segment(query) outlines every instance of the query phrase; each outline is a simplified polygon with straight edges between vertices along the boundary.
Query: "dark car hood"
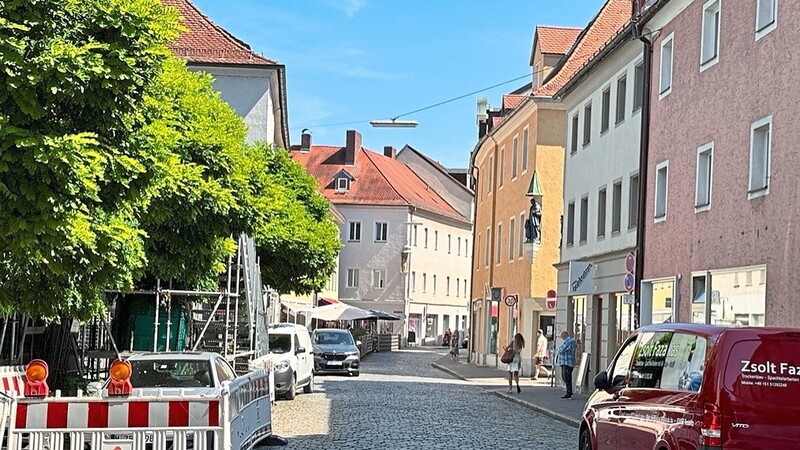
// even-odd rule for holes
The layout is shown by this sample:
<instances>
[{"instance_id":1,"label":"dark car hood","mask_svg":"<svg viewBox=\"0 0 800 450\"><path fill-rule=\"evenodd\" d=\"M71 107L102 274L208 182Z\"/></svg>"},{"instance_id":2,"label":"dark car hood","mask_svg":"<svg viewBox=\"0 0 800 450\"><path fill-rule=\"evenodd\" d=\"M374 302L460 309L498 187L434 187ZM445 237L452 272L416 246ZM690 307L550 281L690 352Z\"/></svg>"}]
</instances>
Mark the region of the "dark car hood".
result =
<instances>
[{"instance_id":1,"label":"dark car hood","mask_svg":"<svg viewBox=\"0 0 800 450\"><path fill-rule=\"evenodd\" d=\"M350 345L340 345L336 344L330 345L314 344L314 352L319 354L326 353L341 353L339 354L358 352L357 347Z\"/></svg>"}]
</instances>

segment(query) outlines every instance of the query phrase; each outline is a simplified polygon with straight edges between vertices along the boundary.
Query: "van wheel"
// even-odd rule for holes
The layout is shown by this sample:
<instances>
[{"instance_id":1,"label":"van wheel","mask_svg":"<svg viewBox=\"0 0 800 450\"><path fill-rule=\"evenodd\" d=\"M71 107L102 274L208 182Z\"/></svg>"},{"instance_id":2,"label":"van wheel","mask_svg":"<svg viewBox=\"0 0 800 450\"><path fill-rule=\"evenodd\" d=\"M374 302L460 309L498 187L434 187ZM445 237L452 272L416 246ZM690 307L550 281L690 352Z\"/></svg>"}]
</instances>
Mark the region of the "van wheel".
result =
<instances>
[{"instance_id":1,"label":"van wheel","mask_svg":"<svg viewBox=\"0 0 800 450\"><path fill-rule=\"evenodd\" d=\"M314 376L313 371L310 377L310 378L310 379L307 385L303 387L303 392L306 394L310 394L314 392Z\"/></svg>"},{"instance_id":2,"label":"van wheel","mask_svg":"<svg viewBox=\"0 0 800 450\"><path fill-rule=\"evenodd\" d=\"M588 428L584 428L581 432L579 440L579 450L593 450L590 433Z\"/></svg>"},{"instance_id":3,"label":"van wheel","mask_svg":"<svg viewBox=\"0 0 800 450\"><path fill-rule=\"evenodd\" d=\"M296 396L296 374L294 374L290 383L288 390L284 396L285 400L294 400Z\"/></svg>"}]
</instances>

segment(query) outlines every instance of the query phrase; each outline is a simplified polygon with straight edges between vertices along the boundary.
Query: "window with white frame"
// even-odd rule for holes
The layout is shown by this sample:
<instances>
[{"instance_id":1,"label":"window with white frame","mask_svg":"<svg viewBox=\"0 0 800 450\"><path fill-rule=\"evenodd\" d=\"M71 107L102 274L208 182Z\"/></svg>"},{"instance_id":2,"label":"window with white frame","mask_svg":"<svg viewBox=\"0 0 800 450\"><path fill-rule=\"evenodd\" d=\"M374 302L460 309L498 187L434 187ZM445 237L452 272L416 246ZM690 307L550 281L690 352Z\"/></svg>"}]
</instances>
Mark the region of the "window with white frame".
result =
<instances>
[{"instance_id":1,"label":"window with white frame","mask_svg":"<svg viewBox=\"0 0 800 450\"><path fill-rule=\"evenodd\" d=\"M465 257L469 257L469 240L467 239L465 239L464 251L464 255Z\"/></svg>"},{"instance_id":2,"label":"window with white frame","mask_svg":"<svg viewBox=\"0 0 800 450\"><path fill-rule=\"evenodd\" d=\"M674 35L672 34L662 41L660 49L660 62L659 85L659 93L661 97L666 95L671 91L672 77L673 55L674 39Z\"/></svg>"},{"instance_id":3,"label":"window with white frame","mask_svg":"<svg viewBox=\"0 0 800 450\"><path fill-rule=\"evenodd\" d=\"M586 146L590 144L591 138L591 132L592 110L592 106L590 102L589 104L585 105L584 110L584 117L583 140L583 145Z\"/></svg>"},{"instance_id":4,"label":"window with white frame","mask_svg":"<svg viewBox=\"0 0 800 450\"><path fill-rule=\"evenodd\" d=\"M418 243L418 227L419 226L415 225L413 227L413 243L414 247L417 247Z\"/></svg>"},{"instance_id":5,"label":"window with white frame","mask_svg":"<svg viewBox=\"0 0 800 450\"><path fill-rule=\"evenodd\" d=\"M432 278L432 292L435 296L437 289L437 276L435 273Z\"/></svg>"},{"instance_id":6,"label":"window with white frame","mask_svg":"<svg viewBox=\"0 0 800 450\"><path fill-rule=\"evenodd\" d=\"M766 192L769 186L771 166L771 147L772 125L772 115L753 123L751 127L750 161L749 178L749 193L753 193Z\"/></svg>"},{"instance_id":7,"label":"window with white frame","mask_svg":"<svg viewBox=\"0 0 800 450\"><path fill-rule=\"evenodd\" d=\"M496 263L499 264L501 263L503 242L502 239L502 224L497 224L496 243Z\"/></svg>"},{"instance_id":8,"label":"window with white frame","mask_svg":"<svg viewBox=\"0 0 800 450\"><path fill-rule=\"evenodd\" d=\"M604 187L599 190L598 195L597 223L597 237L604 237L606 232L606 217L607 191L605 187Z\"/></svg>"},{"instance_id":9,"label":"window with white frame","mask_svg":"<svg viewBox=\"0 0 800 450\"><path fill-rule=\"evenodd\" d=\"M450 278L448 275L446 278L446 296L450 296Z\"/></svg>"},{"instance_id":10,"label":"window with white frame","mask_svg":"<svg viewBox=\"0 0 800 450\"><path fill-rule=\"evenodd\" d=\"M375 222L375 229L374 242L387 242L388 227L388 223L384 222Z\"/></svg>"},{"instance_id":11,"label":"window with white frame","mask_svg":"<svg viewBox=\"0 0 800 450\"><path fill-rule=\"evenodd\" d=\"M448 234L447 239L447 253L450 254L451 254L452 240L451 234Z\"/></svg>"},{"instance_id":12,"label":"window with white frame","mask_svg":"<svg viewBox=\"0 0 800 450\"><path fill-rule=\"evenodd\" d=\"M640 62L635 66L634 71L634 86L633 109L634 112L639 110L642 106L644 97L644 71L643 62Z\"/></svg>"},{"instance_id":13,"label":"window with white frame","mask_svg":"<svg viewBox=\"0 0 800 450\"><path fill-rule=\"evenodd\" d=\"M499 160L498 177L498 187L502 187L504 183L504 178L505 156L505 148L502 148L500 154Z\"/></svg>"},{"instance_id":14,"label":"window with white frame","mask_svg":"<svg viewBox=\"0 0 800 450\"><path fill-rule=\"evenodd\" d=\"M426 293L427 289L427 275L428 274L424 273L422 275L422 292L425 293Z\"/></svg>"},{"instance_id":15,"label":"window with white frame","mask_svg":"<svg viewBox=\"0 0 800 450\"><path fill-rule=\"evenodd\" d=\"M633 229L637 227L638 221L638 214L640 182L639 175L635 174L630 177L629 188L628 226L629 229Z\"/></svg>"},{"instance_id":16,"label":"window with white frame","mask_svg":"<svg viewBox=\"0 0 800 450\"><path fill-rule=\"evenodd\" d=\"M668 161L664 161L656 166L655 204L654 213L654 217L657 219L662 219L666 217L667 210L668 186Z\"/></svg>"},{"instance_id":17,"label":"window with white frame","mask_svg":"<svg viewBox=\"0 0 800 450\"><path fill-rule=\"evenodd\" d=\"M697 153L696 182L696 190L695 207L700 208L709 206L711 201L712 181L713 153L714 143L712 142L698 148Z\"/></svg>"},{"instance_id":18,"label":"window with white frame","mask_svg":"<svg viewBox=\"0 0 800 450\"><path fill-rule=\"evenodd\" d=\"M385 288L386 276L386 271L379 269L375 269L372 271L373 277L372 287L376 289L381 289Z\"/></svg>"},{"instance_id":19,"label":"window with white frame","mask_svg":"<svg viewBox=\"0 0 800 450\"><path fill-rule=\"evenodd\" d=\"M581 216L580 221L580 225L579 242L584 244L587 240L588 234L588 196L586 196L581 199L580 208L580 212Z\"/></svg>"},{"instance_id":20,"label":"window with white frame","mask_svg":"<svg viewBox=\"0 0 800 450\"><path fill-rule=\"evenodd\" d=\"M486 267L490 266L489 265L490 257L490 240L491 242L490 228L487 227L485 237L485 241L484 262Z\"/></svg>"},{"instance_id":21,"label":"window with white frame","mask_svg":"<svg viewBox=\"0 0 800 450\"><path fill-rule=\"evenodd\" d=\"M518 161L518 138L516 135L513 140L512 151L512 163L511 161L512 168L512 172L511 176L512 180L517 177Z\"/></svg>"},{"instance_id":22,"label":"window with white frame","mask_svg":"<svg viewBox=\"0 0 800 450\"><path fill-rule=\"evenodd\" d=\"M617 80L616 103L616 124L622 123L625 119L625 114L627 90L627 76L622 76Z\"/></svg>"},{"instance_id":23,"label":"window with white frame","mask_svg":"<svg viewBox=\"0 0 800 450\"><path fill-rule=\"evenodd\" d=\"M609 87L603 91L602 95L602 99L601 124L601 133L605 132L609 129L610 119L610 108L611 88Z\"/></svg>"},{"instance_id":24,"label":"window with white frame","mask_svg":"<svg viewBox=\"0 0 800 450\"><path fill-rule=\"evenodd\" d=\"M516 230L515 222L515 218L513 216L510 220L509 233L509 260L513 260L515 255L516 246L515 245L515 241L516 233L513 231Z\"/></svg>"},{"instance_id":25,"label":"window with white frame","mask_svg":"<svg viewBox=\"0 0 800 450\"><path fill-rule=\"evenodd\" d=\"M720 31L720 6L721 0L708 0L703 7L701 46L701 66L707 66L716 63L718 59Z\"/></svg>"},{"instance_id":26,"label":"window with white frame","mask_svg":"<svg viewBox=\"0 0 800 450\"><path fill-rule=\"evenodd\" d=\"M491 193L492 191L493 180L494 162L494 158L492 154L489 159L488 175L487 192L487 193Z\"/></svg>"},{"instance_id":27,"label":"window with white frame","mask_svg":"<svg viewBox=\"0 0 800 450\"><path fill-rule=\"evenodd\" d=\"M524 252L525 232L525 214L521 213L519 217L519 229L518 252L518 257L522 257Z\"/></svg>"},{"instance_id":28,"label":"window with white frame","mask_svg":"<svg viewBox=\"0 0 800 450\"><path fill-rule=\"evenodd\" d=\"M574 155L577 151L578 145L578 136L579 138L578 130L579 120L579 116L577 113L572 117L571 134L570 153Z\"/></svg>"},{"instance_id":29,"label":"window with white frame","mask_svg":"<svg viewBox=\"0 0 800 450\"><path fill-rule=\"evenodd\" d=\"M347 268L347 288L357 288L359 281L359 268Z\"/></svg>"},{"instance_id":30,"label":"window with white frame","mask_svg":"<svg viewBox=\"0 0 800 450\"><path fill-rule=\"evenodd\" d=\"M434 233L434 250L437 251L438 251L438 230L435 230Z\"/></svg>"},{"instance_id":31,"label":"window with white frame","mask_svg":"<svg viewBox=\"0 0 800 450\"><path fill-rule=\"evenodd\" d=\"M411 273L411 291L414 292L416 291L416 274L413 270Z\"/></svg>"},{"instance_id":32,"label":"window with white frame","mask_svg":"<svg viewBox=\"0 0 800 450\"><path fill-rule=\"evenodd\" d=\"M353 242L360 242L361 238L361 222L349 222L349 230L348 241Z\"/></svg>"},{"instance_id":33,"label":"window with white frame","mask_svg":"<svg viewBox=\"0 0 800 450\"><path fill-rule=\"evenodd\" d=\"M575 202L571 200L568 204L567 213L567 246L572 246L574 243L575 209Z\"/></svg>"},{"instance_id":34,"label":"window with white frame","mask_svg":"<svg viewBox=\"0 0 800 450\"><path fill-rule=\"evenodd\" d=\"M461 254L461 237L458 237L457 240L457 256L460 256Z\"/></svg>"},{"instance_id":35,"label":"window with white frame","mask_svg":"<svg viewBox=\"0 0 800 450\"><path fill-rule=\"evenodd\" d=\"M456 284L456 297L460 297L460 290L461 292L460 283L460 278L457 278L456 281L455 286Z\"/></svg>"},{"instance_id":36,"label":"window with white frame","mask_svg":"<svg viewBox=\"0 0 800 450\"><path fill-rule=\"evenodd\" d=\"M425 226L423 236L424 234L424 238L423 245L424 243L424 248L428 248L428 228L426 227Z\"/></svg>"},{"instance_id":37,"label":"window with white frame","mask_svg":"<svg viewBox=\"0 0 800 450\"><path fill-rule=\"evenodd\" d=\"M523 131L522 146L522 154L521 159L522 157L521 169L523 172L527 170L528 164L528 142L529 130L526 126Z\"/></svg>"},{"instance_id":38,"label":"window with white frame","mask_svg":"<svg viewBox=\"0 0 800 450\"><path fill-rule=\"evenodd\" d=\"M756 28L757 38L764 36L775 28L776 24L777 0L756 0L757 7L756 16Z\"/></svg>"},{"instance_id":39,"label":"window with white frame","mask_svg":"<svg viewBox=\"0 0 800 450\"><path fill-rule=\"evenodd\" d=\"M350 187L350 181L348 178L344 177L340 177L336 179L336 190L340 192L344 192L349 191Z\"/></svg>"},{"instance_id":40,"label":"window with white frame","mask_svg":"<svg viewBox=\"0 0 800 450\"><path fill-rule=\"evenodd\" d=\"M467 279L463 280L463 296L466 297L467 297L468 293L467 286Z\"/></svg>"},{"instance_id":41,"label":"window with white frame","mask_svg":"<svg viewBox=\"0 0 800 450\"><path fill-rule=\"evenodd\" d=\"M622 194L622 181L618 181L614 183L612 193L612 233L619 233L621 228L621 222L622 212L621 208Z\"/></svg>"}]
</instances>

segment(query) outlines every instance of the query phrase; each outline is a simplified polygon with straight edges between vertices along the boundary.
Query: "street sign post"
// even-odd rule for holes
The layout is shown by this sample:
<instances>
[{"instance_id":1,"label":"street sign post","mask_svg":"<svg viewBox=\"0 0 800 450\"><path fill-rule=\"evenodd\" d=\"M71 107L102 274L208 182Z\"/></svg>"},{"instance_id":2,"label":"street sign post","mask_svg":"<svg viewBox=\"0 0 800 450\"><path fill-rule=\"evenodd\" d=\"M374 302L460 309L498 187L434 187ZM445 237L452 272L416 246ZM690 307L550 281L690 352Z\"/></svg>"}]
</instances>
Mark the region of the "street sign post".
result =
<instances>
[{"instance_id":1,"label":"street sign post","mask_svg":"<svg viewBox=\"0 0 800 450\"><path fill-rule=\"evenodd\" d=\"M516 294L510 294L505 297L504 301L507 306L512 307L517 304L518 299L518 295Z\"/></svg>"},{"instance_id":2,"label":"street sign post","mask_svg":"<svg viewBox=\"0 0 800 450\"><path fill-rule=\"evenodd\" d=\"M624 287L628 293L632 293L635 289L635 268L636 258L634 252L631 252L626 256L625 265L627 273L624 277L623 283Z\"/></svg>"},{"instance_id":3,"label":"street sign post","mask_svg":"<svg viewBox=\"0 0 800 450\"><path fill-rule=\"evenodd\" d=\"M551 310L556 308L557 304L557 298L556 291L554 290L550 290L547 292L546 303L546 307Z\"/></svg>"}]
</instances>

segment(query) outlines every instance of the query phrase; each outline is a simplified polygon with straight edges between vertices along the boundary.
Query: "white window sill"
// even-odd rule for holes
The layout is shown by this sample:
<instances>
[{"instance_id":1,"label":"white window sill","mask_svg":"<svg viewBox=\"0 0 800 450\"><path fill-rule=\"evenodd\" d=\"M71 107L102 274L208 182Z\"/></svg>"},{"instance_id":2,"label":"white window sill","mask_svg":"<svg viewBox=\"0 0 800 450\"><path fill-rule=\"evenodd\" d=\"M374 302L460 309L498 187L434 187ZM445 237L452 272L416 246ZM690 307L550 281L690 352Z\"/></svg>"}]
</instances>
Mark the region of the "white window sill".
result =
<instances>
[{"instance_id":1,"label":"white window sill","mask_svg":"<svg viewBox=\"0 0 800 450\"><path fill-rule=\"evenodd\" d=\"M711 59L705 62L700 65L700 73L701 73L710 68L716 65L719 61L719 54Z\"/></svg>"},{"instance_id":2,"label":"white window sill","mask_svg":"<svg viewBox=\"0 0 800 450\"><path fill-rule=\"evenodd\" d=\"M748 200L750 200L766 196L769 192L769 187L761 189L754 191L752 191L748 192Z\"/></svg>"},{"instance_id":3,"label":"white window sill","mask_svg":"<svg viewBox=\"0 0 800 450\"><path fill-rule=\"evenodd\" d=\"M694 209L695 213L699 213L709 211L711 207L709 202L709 204L701 205L696 205Z\"/></svg>"},{"instance_id":4,"label":"white window sill","mask_svg":"<svg viewBox=\"0 0 800 450\"><path fill-rule=\"evenodd\" d=\"M672 87L670 86L665 90L659 93L659 100L661 100L670 94L672 90Z\"/></svg>"},{"instance_id":5,"label":"white window sill","mask_svg":"<svg viewBox=\"0 0 800 450\"><path fill-rule=\"evenodd\" d=\"M770 33L777 28L777 21L773 21L770 25L768 25L760 30L757 30L755 36L755 41L759 41L762 38Z\"/></svg>"},{"instance_id":6,"label":"white window sill","mask_svg":"<svg viewBox=\"0 0 800 450\"><path fill-rule=\"evenodd\" d=\"M660 223L666 221L666 214L662 215L664 216L654 217L654 223Z\"/></svg>"}]
</instances>

